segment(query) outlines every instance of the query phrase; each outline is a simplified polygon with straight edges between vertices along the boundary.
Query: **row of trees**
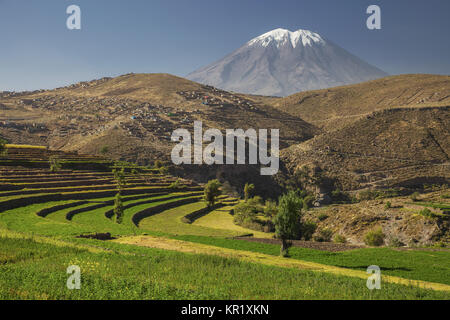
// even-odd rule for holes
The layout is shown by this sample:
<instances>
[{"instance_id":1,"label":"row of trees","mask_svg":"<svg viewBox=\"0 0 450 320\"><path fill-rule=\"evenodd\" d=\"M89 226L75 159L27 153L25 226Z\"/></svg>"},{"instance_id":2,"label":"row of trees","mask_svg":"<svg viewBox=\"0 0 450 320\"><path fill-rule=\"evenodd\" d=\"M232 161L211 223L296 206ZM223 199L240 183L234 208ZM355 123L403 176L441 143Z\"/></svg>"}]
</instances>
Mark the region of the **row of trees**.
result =
<instances>
[{"instance_id":1,"label":"row of trees","mask_svg":"<svg viewBox=\"0 0 450 320\"><path fill-rule=\"evenodd\" d=\"M125 169L123 166L120 170L116 169L112 171L117 187L118 192L115 197L113 210L116 223L121 224L123 221L124 212L124 208L122 200L122 192L127 184L126 180ZM160 170L163 169L168 169L162 165L164 164L158 160L157 160L154 167L158 169L162 175L168 172L165 170ZM177 179L176 181L168 187L172 189L177 189L181 187L181 180ZM137 175L138 171L132 168L131 173Z\"/></svg>"}]
</instances>

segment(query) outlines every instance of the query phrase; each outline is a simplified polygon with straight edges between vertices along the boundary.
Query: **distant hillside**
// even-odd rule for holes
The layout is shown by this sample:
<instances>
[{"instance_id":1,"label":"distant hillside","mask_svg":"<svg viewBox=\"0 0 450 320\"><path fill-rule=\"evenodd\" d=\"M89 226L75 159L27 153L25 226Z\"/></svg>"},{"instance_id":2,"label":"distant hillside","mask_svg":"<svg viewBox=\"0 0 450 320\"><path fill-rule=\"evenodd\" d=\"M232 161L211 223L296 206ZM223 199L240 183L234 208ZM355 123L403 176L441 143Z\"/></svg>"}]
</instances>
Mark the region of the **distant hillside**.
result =
<instances>
[{"instance_id":1,"label":"distant hillside","mask_svg":"<svg viewBox=\"0 0 450 320\"><path fill-rule=\"evenodd\" d=\"M308 168L310 172L314 171L317 177L328 179L326 188L331 189L334 180L335 186L347 190L381 187L382 188L408 186L412 187L421 186L425 184L441 184L450 182L450 107L408 108L379 111L332 133L324 133L304 143L294 146L282 151L282 158L291 172Z\"/></svg>"},{"instance_id":2,"label":"distant hillside","mask_svg":"<svg viewBox=\"0 0 450 320\"><path fill-rule=\"evenodd\" d=\"M171 133L178 128L193 129L193 121L202 120L205 128L280 129L280 148L283 162L291 172L304 166L317 167L344 189L353 190L368 187L384 187L431 182L444 182L448 179L449 135L450 76L414 75L397 76L350 86L297 94L283 99L233 93L166 74L129 74L115 78L107 78L79 83L63 88L17 93L3 93L0 97L0 135L10 143L48 146L52 149L100 155L102 148L106 157L148 165L157 159L168 160L174 143L170 141ZM210 167L180 168L193 179L200 181L221 176L239 188L247 181L254 182L266 196L279 189L271 179L253 179L258 168ZM404 107L393 109L397 104Z\"/></svg>"},{"instance_id":3,"label":"distant hillside","mask_svg":"<svg viewBox=\"0 0 450 320\"><path fill-rule=\"evenodd\" d=\"M450 76L428 75L399 75L348 86L298 93L282 99L273 99L272 104L278 109L301 118L320 127L330 129L341 128L345 125L356 121L361 115L365 115L377 110L381 110L393 107L406 106L446 105L450 104Z\"/></svg>"},{"instance_id":4,"label":"distant hillside","mask_svg":"<svg viewBox=\"0 0 450 320\"><path fill-rule=\"evenodd\" d=\"M168 104L175 103L182 103L184 99L177 94L178 91L198 91L206 88L199 84L179 77L168 74L128 74L112 78L103 78L105 79L79 83L66 87L57 89L52 91L58 94L81 95L85 97L96 97L100 96L107 97L116 97L132 99L154 103Z\"/></svg>"},{"instance_id":5,"label":"distant hillside","mask_svg":"<svg viewBox=\"0 0 450 320\"><path fill-rule=\"evenodd\" d=\"M78 83L70 86L53 90L43 90L32 92L10 93L0 96L2 111L0 115L0 135L12 143L48 146L53 149L99 155L101 150L110 158L135 162L144 165L152 164L156 159L170 161L170 154L175 143L171 142L171 133L178 128L185 128L193 132L193 125L196 120L203 121L203 129L218 128L222 130L235 128L280 129L280 147L284 148L312 138L320 130L299 118L280 111L266 104L264 98L231 93L166 74L129 74L123 76ZM239 187L244 176L240 167L235 170L226 165L226 171L231 180L238 181ZM191 174L200 180L213 177L217 173L196 167L197 172ZM268 182L261 183L267 187Z\"/></svg>"}]
</instances>

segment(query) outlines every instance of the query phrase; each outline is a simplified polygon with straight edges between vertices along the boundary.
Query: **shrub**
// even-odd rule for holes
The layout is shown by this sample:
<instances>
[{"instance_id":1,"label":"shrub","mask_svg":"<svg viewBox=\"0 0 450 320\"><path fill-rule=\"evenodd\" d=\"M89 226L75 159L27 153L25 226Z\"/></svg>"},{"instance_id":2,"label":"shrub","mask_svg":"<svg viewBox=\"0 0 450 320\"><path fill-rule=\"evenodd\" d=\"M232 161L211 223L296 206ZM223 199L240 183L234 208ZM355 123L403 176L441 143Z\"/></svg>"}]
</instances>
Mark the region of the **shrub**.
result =
<instances>
[{"instance_id":1,"label":"shrub","mask_svg":"<svg viewBox=\"0 0 450 320\"><path fill-rule=\"evenodd\" d=\"M395 189L377 190L373 190L367 189L369 190L364 190L359 193L358 196L359 200L372 200L379 199L396 197L400 194L399 190Z\"/></svg>"},{"instance_id":2,"label":"shrub","mask_svg":"<svg viewBox=\"0 0 450 320\"><path fill-rule=\"evenodd\" d=\"M445 243L446 242L441 241L439 242L434 243L432 247L441 248L445 248L449 245Z\"/></svg>"},{"instance_id":3,"label":"shrub","mask_svg":"<svg viewBox=\"0 0 450 320\"><path fill-rule=\"evenodd\" d=\"M257 208L252 204L243 202L240 202L234 209L234 221L236 224L241 225L244 221L248 219L255 219L258 212Z\"/></svg>"},{"instance_id":4,"label":"shrub","mask_svg":"<svg viewBox=\"0 0 450 320\"><path fill-rule=\"evenodd\" d=\"M169 185L169 188L172 189L177 189L181 188L181 179L178 178L178 179Z\"/></svg>"},{"instance_id":5,"label":"shrub","mask_svg":"<svg viewBox=\"0 0 450 320\"><path fill-rule=\"evenodd\" d=\"M327 219L329 216L325 213L321 213L320 215L319 213L318 219L319 221L323 221Z\"/></svg>"},{"instance_id":6,"label":"shrub","mask_svg":"<svg viewBox=\"0 0 450 320\"><path fill-rule=\"evenodd\" d=\"M248 202L253 205L256 206L258 206L259 211L263 211L262 205L263 203L263 199L259 196L255 196L255 197L248 199Z\"/></svg>"},{"instance_id":7,"label":"shrub","mask_svg":"<svg viewBox=\"0 0 450 320\"><path fill-rule=\"evenodd\" d=\"M390 201L387 201L385 204L385 209L390 209L392 206Z\"/></svg>"},{"instance_id":8,"label":"shrub","mask_svg":"<svg viewBox=\"0 0 450 320\"><path fill-rule=\"evenodd\" d=\"M275 217L278 212L277 204L276 202L271 200L267 200L265 203L264 211L264 215L267 217Z\"/></svg>"},{"instance_id":9,"label":"shrub","mask_svg":"<svg viewBox=\"0 0 450 320\"><path fill-rule=\"evenodd\" d=\"M418 197L421 195L417 192L413 192L415 193L411 194L411 200L415 202L418 201Z\"/></svg>"},{"instance_id":10,"label":"shrub","mask_svg":"<svg viewBox=\"0 0 450 320\"><path fill-rule=\"evenodd\" d=\"M169 173L169 169L167 167L163 166L161 167L159 167L158 170L161 175L167 175Z\"/></svg>"},{"instance_id":11,"label":"shrub","mask_svg":"<svg viewBox=\"0 0 450 320\"><path fill-rule=\"evenodd\" d=\"M317 228L317 224L313 222L309 221L301 223L300 228L301 237L305 240L307 241L311 240Z\"/></svg>"},{"instance_id":12,"label":"shrub","mask_svg":"<svg viewBox=\"0 0 450 320\"><path fill-rule=\"evenodd\" d=\"M436 216L437 215L430 210L431 209L425 208L423 210L419 211L419 214L425 217L430 218L435 218Z\"/></svg>"},{"instance_id":13,"label":"shrub","mask_svg":"<svg viewBox=\"0 0 450 320\"><path fill-rule=\"evenodd\" d=\"M313 237L314 241L319 242L330 242L332 238L333 233L332 230L331 230L327 228L322 228L324 229L319 230L317 234Z\"/></svg>"},{"instance_id":14,"label":"shrub","mask_svg":"<svg viewBox=\"0 0 450 320\"><path fill-rule=\"evenodd\" d=\"M303 198L303 209L306 210L307 210L312 207L315 199L315 197L311 195L308 195Z\"/></svg>"},{"instance_id":15,"label":"shrub","mask_svg":"<svg viewBox=\"0 0 450 320\"><path fill-rule=\"evenodd\" d=\"M446 199L450 199L450 194L443 194L442 193L441 198Z\"/></svg>"},{"instance_id":16,"label":"shrub","mask_svg":"<svg viewBox=\"0 0 450 320\"><path fill-rule=\"evenodd\" d=\"M377 228L366 233L364 240L365 244L371 246L382 246L384 243L385 236L381 228Z\"/></svg>"},{"instance_id":17,"label":"shrub","mask_svg":"<svg viewBox=\"0 0 450 320\"><path fill-rule=\"evenodd\" d=\"M334 203L335 202L350 202L351 200L351 198L349 194L345 192L341 191L338 187L338 189L332 191L331 193L331 197Z\"/></svg>"},{"instance_id":18,"label":"shrub","mask_svg":"<svg viewBox=\"0 0 450 320\"><path fill-rule=\"evenodd\" d=\"M274 232L274 227L272 221L259 219L258 216L262 211L264 209L261 204L262 200L258 197L254 197L246 202L242 202L235 207L234 212L234 223L247 228L264 232Z\"/></svg>"},{"instance_id":19,"label":"shrub","mask_svg":"<svg viewBox=\"0 0 450 320\"><path fill-rule=\"evenodd\" d=\"M102 155L106 155L109 151L109 147L107 146L103 146L102 148L101 146L100 152Z\"/></svg>"},{"instance_id":20,"label":"shrub","mask_svg":"<svg viewBox=\"0 0 450 320\"><path fill-rule=\"evenodd\" d=\"M339 243L343 244L347 243L347 239L343 236L338 234L333 238L333 242L335 243Z\"/></svg>"},{"instance_id":21,"label":"shrub","mask_svg":"<svg viewBox=\"0 0 450 320\"><path fill-rule=\"evenodd\" d=\"M244 198L247 203L248 200L251 196L255 188L254 184L252 184L246 183L244 187Z\"/></svg>"}]
</instances>

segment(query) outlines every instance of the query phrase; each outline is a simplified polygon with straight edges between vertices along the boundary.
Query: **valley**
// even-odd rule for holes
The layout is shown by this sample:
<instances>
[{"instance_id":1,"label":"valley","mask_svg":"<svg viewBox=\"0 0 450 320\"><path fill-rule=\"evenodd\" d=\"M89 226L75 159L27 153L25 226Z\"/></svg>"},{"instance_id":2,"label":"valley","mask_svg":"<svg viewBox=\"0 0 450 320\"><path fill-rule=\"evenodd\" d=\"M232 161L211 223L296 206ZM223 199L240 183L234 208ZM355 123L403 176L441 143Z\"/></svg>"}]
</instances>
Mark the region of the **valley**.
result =
<instances>
[{"instance_id":1,"label":"valley","mask_svg":"<svg viewBox=\"0 0 450 320\"><path fill-rule=\"evenodd\" d=\"M282 98L233 93L166 74L130 74L114 78L106 78L50 90L0 94L0 136L8 142L0 159L0 238L3 248L23 248L15 253L7 249L0 257L13 277L0 277L2 298L85 299L83 292L69 293L59 290L53 276L43 283L38 275L43 267L54 275L62 274L68 263L80 263L88 280L84 283L97 298L252 298L259 299L338 298L413 299L417 298L448 299L449 196L450 112L447 94L450 87L448 77L415 75L390 77L356 85L302 93ZM169 154L176 143L171 141L172 132L180 128L192 131L194 121L201 121L204 128L280 129L280 170L275 176L260 176L260 165L172 165ZM275 238L273 204L269 203L293 189L301 202L301 234L292 243L288 257L280 256L280 240ZM377 293L364 292L365 264L381 266L385 290ZM205 199L206 187L214 178L221 182L220 194L212 207ZM217 280L213 275L226 273L231 281L217 292ZM31 267L26 286L22 285L22 261ZM128 290L112 292L120 286L111 276L116 276L129 283ZM276 275L277 291L268 290L270 275ZM241 221L237 217L247 210L256 211ZM118 194L123 214L117 223ZM30 261L35 253L44 259L39 264ZM246 185L253 184L254 190L247 200ZM90 265L104 265L107 260L109 268L103 271ZM55 263L51 248L55 248L61 252ZM199 269L201 275L209 274L198 287ZM146 282L139 276L143 272L153 280ZM268 284L255 289L254 280ZM108 279L108 286L100 286L99 279ZM294 281L282 278L286 271ZM167 275L164 268L171 268L173 276ZM154 259L143 264L143 257ZM131 269L123 270L124 263Z\"/></svg>"}]
</instances>

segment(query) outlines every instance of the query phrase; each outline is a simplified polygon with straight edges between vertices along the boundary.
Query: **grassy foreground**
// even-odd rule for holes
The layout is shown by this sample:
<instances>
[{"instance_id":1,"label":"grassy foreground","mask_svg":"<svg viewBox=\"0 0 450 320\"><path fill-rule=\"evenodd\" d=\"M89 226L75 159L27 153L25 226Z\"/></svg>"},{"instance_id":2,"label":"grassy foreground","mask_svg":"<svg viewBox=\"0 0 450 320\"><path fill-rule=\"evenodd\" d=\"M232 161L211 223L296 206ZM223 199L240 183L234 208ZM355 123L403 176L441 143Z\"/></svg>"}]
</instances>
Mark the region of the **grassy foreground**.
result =
<instances>
[{"instance_id":1,"label":"grassy foreground","mask_svg":"<svg viewBox=\"0 0 450 320\"><path fill-rule=\"evenodd\" d=\"M79 244L75 245L45 238L27 238L16 235L11 236L4 232L0 238L0 299L449 299L449 293L428 290L396 284L383 284L382 290L368 290L364 279L329 274L311 271L276 267L246 262L236 259L208 255L183 253L112 243L108 243L109 250ZM80 290L69 290L66 286L67 277L66 270L69 265L79 265L81 269L82 286Z\"/></svg>"},{"instance_id":2,"label":"grassy foreground","mask_svg":"<svg viewBox=\"0 0 450 320\"><path fill-rule=\"evenodd\" d=\"M338 252L333 252L323 251L305 248L293 247L289 250L291 260L292 259L307 261L338 267L364 271L371 265L376 265L381 268L382 274L401 277L403 278L441 283L450 285L450 250L437 251L415 250L398 250L390 248L366 248L348 251ZM174 236L175 239L215 246L223 248L247 251L266 254L275 256L279 255L280 245L251 242L239 240L184 235Z\"/></svg>"}]
</instances>

